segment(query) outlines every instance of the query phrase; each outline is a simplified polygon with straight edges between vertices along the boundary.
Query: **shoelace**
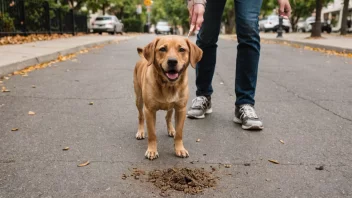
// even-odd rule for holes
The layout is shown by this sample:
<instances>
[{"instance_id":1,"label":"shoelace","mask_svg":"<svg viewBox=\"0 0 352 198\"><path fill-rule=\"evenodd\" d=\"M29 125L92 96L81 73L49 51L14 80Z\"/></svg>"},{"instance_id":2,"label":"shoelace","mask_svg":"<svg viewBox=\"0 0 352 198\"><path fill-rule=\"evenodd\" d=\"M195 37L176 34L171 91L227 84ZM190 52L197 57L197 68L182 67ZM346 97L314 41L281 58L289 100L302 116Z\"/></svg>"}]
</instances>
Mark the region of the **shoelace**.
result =
<instances>
[{"instance_id":1,"label":"shoelace","mask_svg":"<svg viewBox=\"0 0 352 198\"><path fill-rule=\"evenodd\" d=\"M241 120L244 117L253 118L257 119L258 117L254 110L254 108L250 105L243 105L239 110L239 111L241 114Z\"/></svg>"},{"instance_id":2,"label":"shoelace","mask_svg":"<svg viewBox=\"0 0 352 198\"><path fill-rule=\"evenodd\" d=\"M200 96L196 97L196 98L192 100L192 108L199 108L204 109L206 108L207 98L203 96Z\"/></svg>"}]
</instances>

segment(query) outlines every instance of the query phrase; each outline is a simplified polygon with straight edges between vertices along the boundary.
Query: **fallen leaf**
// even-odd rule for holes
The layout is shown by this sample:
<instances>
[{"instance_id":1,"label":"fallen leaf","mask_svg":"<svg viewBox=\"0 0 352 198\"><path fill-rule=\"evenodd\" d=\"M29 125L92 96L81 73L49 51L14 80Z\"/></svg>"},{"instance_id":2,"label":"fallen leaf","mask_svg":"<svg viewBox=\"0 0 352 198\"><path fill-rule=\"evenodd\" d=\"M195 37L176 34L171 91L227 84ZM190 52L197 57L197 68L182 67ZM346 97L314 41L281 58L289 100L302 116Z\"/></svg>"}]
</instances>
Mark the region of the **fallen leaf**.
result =
<instances>
[{"instance_id":1,"label":"fallen leaf","mask_svg":"<svg viewBox=\"0 0 352 198\"><path fill-rule=\"evenodd\" d=\"M36 86L34 85L32 85L32 88L36 88Z\"/></svg>"},{"instance_id":2,"label":"fallen leaf","mask_svg":"<svg viewBox=\"0 0 352 198\"><path fill-rule=\"evenodd\" d=\"M219 83L222 85L225 83L221 82Z\"/></svg>"},{"instance_id":3,"label":"fallen leaf","mask_svg":"<svg viewBox=\"0 0 352 198\"><path fill-rule=\"evenodd\" d=\"M28 115L35 115L35 112L31 111L30 112L29 110Z\"/></svg>"},{"instance_id":4,"label":"fallen leaf","mask_svg":"<svg viewBox=\"0 0 352 198\"><path fill-rule=\"evenodd\" d=\"M7 88L3 86L1 90L3 92L9 92L11 91L7 89Z\"/></svg>"},{"instance_id":5,"label":"fallen leaf","mask_svg":"<svg viewBox=\"0 0 352 198\"><path fill-rule=\"evenodd\" d=\"M282 140L279 141L283 144L284 144L286 143Z\"/></svg>"},{"instance_id":6,"label":"fallen leaf","mask_svg":"<svg viewBox=\"0 0 352 198\"><path fill-rule=\"evenodd\" d=\"M225 164L225 166L224 164L225 168L230 168L232 166L229 164Z\"/></svg>"},{"instance_id":7,"label":"fallen leaf","mask_svg":"<svg viewBox=\"0 0 352 198\"><path fill-rule=\"evenodd\" d=\"M10 78L8 77L4 77L5 80L8 80Z\"/></svg>"},{"instance_id":8,"label":"fallen leaf","mask_svg":"<svg viewBox=\"0 0 352 198\"><path fill-rule=\"evenodd\" d=\"M18 131L20 129L16 128L12 128L11 131Z\"/></svg>"},{"instance_id":9,"label":"fallen leaf","mask_svg":"<svg viewBox=\"0 0 352 198\"><path fill-rule=\"evenodd\" d=\"M318 167L314 168L317 170L324 170L324 166L320 166Z\"/></svg>"},{"instance_id":10,"label":"fallen leaf","mask_svg":"<svg viewBox=\"0 0 352 198\"><path fill-rule=\"evenodd\" d=\"M61 150L66 151L70 149L69 147L66 147Z\"/></svg>"},{"instance_id":11,"label":"fallen leaf","mask_svg":"<svg viewBox=\"0 0 352 198\"><path fill-rule=\"evenodd\" d=\"M91 102L90 101L89 105L93 105L95 103Z\"/></svg>"},{"instance_id":12,"label":"fallen leaf","mask_svg":"<svg viewBox=\"0 0 352 198\"><path fill-rule=\"evenodd\" d=\"M29 75L26 73L21 76L26 77Z\"/></svg>"},{"instance_id":13,"label":"fallen leaf","mask_svg":"<svg viewBox=\"0 0 352 198\"><path fill-rule=\"evenodd\" d=\"M79 167L83 167L89 165L90 163L91 162L87 161L81 164L77 165Z\"/></svg>"},{"instance_id":14,"label":"fallen leaf","mask_svg":"<svg viewBox=\"0 0 352 198\"><path fill-rule=\"evenodd\" d=\"M279 164L279 162L275 160L267 160L270 162L275 164Z\"/></svg>"},{"instance_id":15,"label":"fallen leaf","mask_svg":"<svg viewBox=\"0 0 352 198\"><path fill-rule=\"evenodd\" d=\"M200 142L200 139L197 139L196 142Z\"/></svg>"}]
</instances>

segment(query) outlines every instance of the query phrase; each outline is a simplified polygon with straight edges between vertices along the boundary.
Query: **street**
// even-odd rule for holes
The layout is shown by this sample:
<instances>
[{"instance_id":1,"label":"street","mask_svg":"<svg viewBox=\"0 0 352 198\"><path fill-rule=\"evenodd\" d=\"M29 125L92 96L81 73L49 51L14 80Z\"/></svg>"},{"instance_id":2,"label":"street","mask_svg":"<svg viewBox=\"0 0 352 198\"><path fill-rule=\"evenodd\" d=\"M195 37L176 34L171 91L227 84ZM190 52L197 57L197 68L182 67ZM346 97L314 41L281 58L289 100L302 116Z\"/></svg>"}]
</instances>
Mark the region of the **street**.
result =
<instances>
[{"instance_id":1,"label":"street","mask_svg":"<svg viewBox=\"0 0 352 198\"><path fill-rule=\"evenodd\" d=\"M334 56L312 51L276 44L263 44L260 62L256 99L256 109L266 128L261 132L246 131L232 121L234 114L234 82L237 41L219 40L216 74L213 80L214 94L212 95L213 113L200 120L186 120L184 132L184 144L191 157L183 159L175 156L173 148L173 139L168 136L164 117L166 112L158 111L156 124L159 158L153 161L145 159L144 154L147 148L147 140L135 140L138 120L133 87L133 71L136 62L139 58L136 48L143 47L153 39L155 35L138 35L130 40L113 43L77 56L75 61L71 60L55 63L52 67L30 72L27 78L17 74L3 83L12 92L0 93L0 198L22 197L159 197L160 190L151 183L130 178L121 179L122 174L130 174L130 170L136 168L146 171L176 167L197 167L211 170L210 166L215 167L214 175L219 177L217 187L205 190L202 194L194 196L170 190L170 197L309 197L352 197L352 81L351 58ZM195 96L195 71L189 66L190 97L188 107ZM90 164L83 167L76 166L88 160ZM276 160L280 164L273 164L267 160ZM28 115L28 111L33 111L36 115ZM230 168L225 168L223 164L230 164ZM66 152L62 149L66 147L70 147ZM18 131L10 130L18 127Z\"/></svg>"}]
</instances>

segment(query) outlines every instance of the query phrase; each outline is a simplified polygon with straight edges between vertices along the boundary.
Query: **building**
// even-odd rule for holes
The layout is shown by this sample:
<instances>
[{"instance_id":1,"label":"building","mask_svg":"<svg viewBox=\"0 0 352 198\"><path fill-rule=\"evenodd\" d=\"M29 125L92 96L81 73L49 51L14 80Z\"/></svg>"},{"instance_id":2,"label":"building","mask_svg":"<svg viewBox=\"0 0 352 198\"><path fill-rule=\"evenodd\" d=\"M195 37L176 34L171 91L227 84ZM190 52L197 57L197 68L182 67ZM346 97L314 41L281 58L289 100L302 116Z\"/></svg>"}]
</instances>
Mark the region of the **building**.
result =
<instances>
[{"instance_id":1,"label":"building","mask_svg":"<svg viewBox=\"0 0 352 198\"><path fill-rule=\"evenodd\" d=\"M333 2L328 4L328 6L322 9L322 20L326 21L329 20L330 20L332 27L332 31L340 31L342 20L343 4L343 0L334 0ZM349 3L349 11L347 19L348 21L348 25L349 31L352 31L351 22L352 24L352 0L350 0Z\"/></svg>"}]
</instances>

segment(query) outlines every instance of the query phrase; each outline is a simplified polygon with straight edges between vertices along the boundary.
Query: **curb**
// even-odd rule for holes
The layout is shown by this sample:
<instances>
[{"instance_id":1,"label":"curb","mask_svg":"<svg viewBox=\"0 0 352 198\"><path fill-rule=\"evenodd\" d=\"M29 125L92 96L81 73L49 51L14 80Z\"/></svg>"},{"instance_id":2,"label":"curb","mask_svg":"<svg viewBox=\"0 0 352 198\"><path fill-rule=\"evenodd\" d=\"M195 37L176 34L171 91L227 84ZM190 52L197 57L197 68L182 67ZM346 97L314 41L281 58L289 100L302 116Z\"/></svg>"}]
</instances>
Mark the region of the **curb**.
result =
<instances>
[{"instance_id":1,"label":"curb","mask_svg":"<svg viewBox=\"0 0 352 198\"><path fill-rule=\"evenodd\" d=\"M26 60L18 62L8 64L0 67L0 77L11 73L15 71L23 69L32 65L34 65L46 62L57 59L59 55L63 56L80 51L81 50L92 47L98 45L115 43L113 42L118 41L124 41L129 39L133 37L129 37L129 38L119 40L117 39L113 39L104 41L100 41L87 44L81 45L63 50L60 50L53 53L47 54L40 56L29 58Z\"/></svg>"},{"instance_id":2,"label":"curb","mask_svg":"<svg viewBox=\"0 0 352 198\"><path fill-rule=\"evenodd\" d=\"M261 40L265 41L269 41L277 43L286 43L295 45L299 45L301 47L306 47L304 46L315 48L321 48L327 50L333 50L340 53L352 53L352 48L350 49L349 49L338 47L331 46L319 44L308 43L299 41L292 41L284 39L279 39L265 38L261 38Z\"/></svg>"}]
</instances>

